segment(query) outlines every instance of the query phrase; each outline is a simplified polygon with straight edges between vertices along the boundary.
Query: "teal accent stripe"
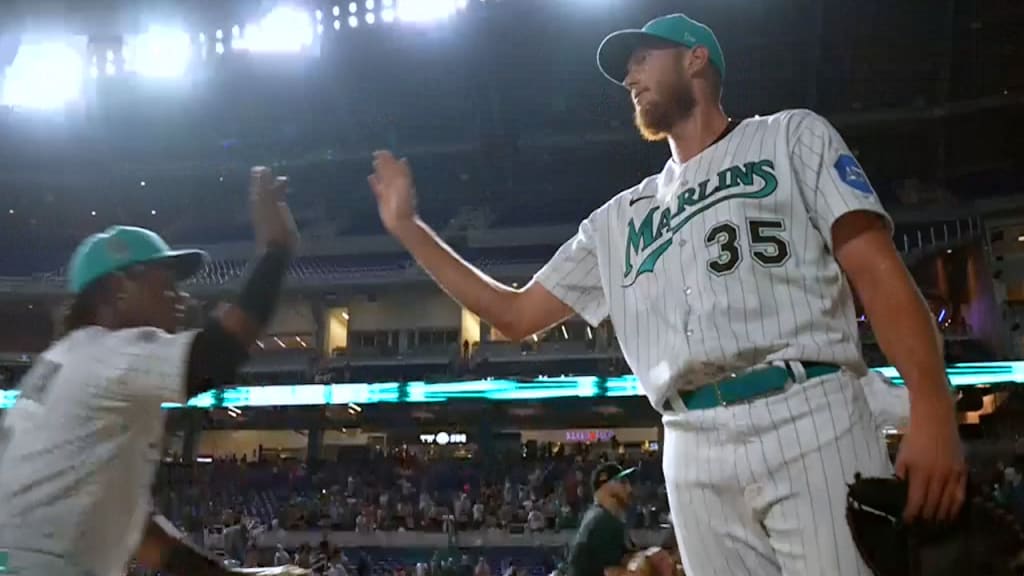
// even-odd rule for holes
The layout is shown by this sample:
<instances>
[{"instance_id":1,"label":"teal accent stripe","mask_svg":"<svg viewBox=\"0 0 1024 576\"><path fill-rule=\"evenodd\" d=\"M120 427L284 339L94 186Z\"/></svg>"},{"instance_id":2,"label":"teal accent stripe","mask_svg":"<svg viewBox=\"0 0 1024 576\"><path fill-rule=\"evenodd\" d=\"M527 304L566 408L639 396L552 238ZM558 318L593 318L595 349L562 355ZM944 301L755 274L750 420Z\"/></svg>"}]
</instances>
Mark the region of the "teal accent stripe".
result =
<instances>
[{"instance_id":1,"label":"teal accent stripe","mask_svg":"<svg viewBox=\"0 0 1024 576\"><path fill-rule=\"evenodd\" d=\"M531 380L491 379L449 382L428 382L422 381L337 384L303 384L234 388L208 392L189 400L186 407L206 409L222 407L250 408L280 406L305 406L392 403L432 403L464 399L503 401L540 400L562 398L607 398L644 396L636 376L623 376L605 379L597 376L578 377L540 378ZM953 386L1024 386L1024 361L1007 362L965 363L947 367L947 376ZM18 390L0 390L0 410L12 407L18 396ZM902 386L903 380L893 366L872 368ZM163 404L164 409L181 409L181 404Z\"/></svg>"}]
</instances>

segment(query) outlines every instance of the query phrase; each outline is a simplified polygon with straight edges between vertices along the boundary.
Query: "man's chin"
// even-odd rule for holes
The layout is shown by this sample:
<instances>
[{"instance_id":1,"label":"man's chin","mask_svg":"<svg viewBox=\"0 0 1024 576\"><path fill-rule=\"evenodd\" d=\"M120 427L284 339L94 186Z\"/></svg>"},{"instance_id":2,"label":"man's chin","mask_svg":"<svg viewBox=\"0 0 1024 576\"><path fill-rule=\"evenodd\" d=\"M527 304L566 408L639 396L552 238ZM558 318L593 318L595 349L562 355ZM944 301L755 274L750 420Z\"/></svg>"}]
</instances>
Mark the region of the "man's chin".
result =
<instances>
[{"instance_id":1,"label":"man's chin","mask_svg":"<svg viewBox=\"0 0 1024 576\"><path fill-rule=\"evenodd\" d=\"M668 129L661 128L662 122L658 122L647 114L644 114L638 110L634 118L634 122L637 129L640 134L646 141L655 142L662 141L666 139L668 135Z\"/></svg>"}]
</instances>

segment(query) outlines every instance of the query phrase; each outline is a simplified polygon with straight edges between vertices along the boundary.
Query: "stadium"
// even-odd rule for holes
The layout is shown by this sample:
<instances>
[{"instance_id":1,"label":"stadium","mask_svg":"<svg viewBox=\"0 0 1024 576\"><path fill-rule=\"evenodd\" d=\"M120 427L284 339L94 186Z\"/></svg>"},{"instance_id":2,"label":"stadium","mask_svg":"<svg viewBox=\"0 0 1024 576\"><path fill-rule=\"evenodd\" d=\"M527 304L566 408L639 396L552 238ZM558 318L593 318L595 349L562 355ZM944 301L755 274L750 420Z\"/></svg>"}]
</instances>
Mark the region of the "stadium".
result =
<instances>
[{"instance_id":1,"label":"stadium","mask_svg":"<svg viewBox=\"0 0 1024 576\"><path fill-rule=\"evenodd\" d=\"M722 85L722 105L734 119L759 118L786 109L812 109L838 129L895 224L892 238L940 333L971 481L1024 528L1024 394L1024 135L1023 5L1011 0L880 1L436 0L141 2L11 2L0 21L0 422L18 406L21 382L44 350L64 336L71 254L82 239L118 224L151 228L176 248L202 249L210 258L181 288L188 293L185 327L198 330L221 303L236 298L257 255L247 201L251 166L267 166L288 178L288 202L302 240L288 267L280 303L234 383L162 407L165 432L152 488L153 506L194 542L235 568L293 564L325 574L460 576L567 574L568 551L592 497L590 475L604 462L635 468L627 526L637 547L660 546L672 529L663 460L666 429L623 353L613 321L591 325L579 314L518 342L449 296L383 226L368 182L375 150L390 149L414 166L419 216L469 264L508 287L525 287L597 207L663 169L670 151L637 135L629 95L601 75L594 54L607 34L680 11L714 29L730 66ZM866 365L899 387L905 384L858 299L857 333ZM879 429L894 458L906 423ZM126 574L158 574L132 564Z\"/></svg>"}]
</instances>

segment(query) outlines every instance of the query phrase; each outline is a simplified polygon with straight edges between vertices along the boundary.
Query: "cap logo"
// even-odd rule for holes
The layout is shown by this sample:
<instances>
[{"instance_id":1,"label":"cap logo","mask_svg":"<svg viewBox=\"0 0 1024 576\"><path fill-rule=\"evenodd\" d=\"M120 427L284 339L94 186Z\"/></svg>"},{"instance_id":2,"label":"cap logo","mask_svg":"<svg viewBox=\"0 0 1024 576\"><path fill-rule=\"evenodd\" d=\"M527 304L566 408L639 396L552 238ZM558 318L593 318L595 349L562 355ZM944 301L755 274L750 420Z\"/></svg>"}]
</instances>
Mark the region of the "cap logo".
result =
<instances>
[{"instance_id":1,"label":"cap logo","mask_svg":"<svg viewBox=\"0 0 1024 576\"><path fill-rule=\"evenodd\" d=\"M690 43L696 43L696 38L692 36L689 32L685 32L687 33L684 33L684 41Z\"/></svg>"}]
</instances>

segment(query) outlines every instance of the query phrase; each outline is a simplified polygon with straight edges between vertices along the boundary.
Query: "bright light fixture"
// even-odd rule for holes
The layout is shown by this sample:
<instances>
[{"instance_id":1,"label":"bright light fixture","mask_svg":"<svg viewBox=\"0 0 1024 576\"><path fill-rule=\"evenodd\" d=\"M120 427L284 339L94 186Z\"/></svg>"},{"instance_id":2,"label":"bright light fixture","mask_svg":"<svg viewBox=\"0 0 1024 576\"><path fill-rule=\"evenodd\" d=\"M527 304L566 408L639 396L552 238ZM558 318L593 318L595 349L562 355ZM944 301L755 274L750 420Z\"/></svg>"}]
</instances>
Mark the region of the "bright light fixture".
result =
<instances>
[{"instance_id":1,"label":"bright light fixture","mask_svg":"<svg viewBox=\"0 0 1024 576\"><path fill-rule=\"evenodd\" d=\"M126 69L143 76L168 78L182 76L188 68L192 54L192 40L187 32L178 29L156 26L152 26L144 33L128 39L125 55Z\"/></svg>"},{"instance_id":2,"label":"bright light fixture","mask_svg":"<svg viewBox=\"0 0 1024 576\"><path fill-rule=\"evenodd\" d=\"M67 44L55 42L32 43L22 43L11 65L6 69L0 104L20 108L45 109L57 109L77 100L81 97L85 66L82 56Z\"/></svg>"},{"instance_id":3,"label":"bright light fixture","mask_svg":"<svg viewBox=\"0 0 1024 576\"><path fill-rule=\"evenodd\" d=\"M298 53L312 45L314 37L314 26L310 13L292 6L283 5L274 9L257 23L246 26L240 39L233 44L233 49L252 52L271 53Z\"/></svg>"},{"instance_id":4,"label":"bright light fixture","mask_svg":"<svg viewBox=\"0 0 1024 576\"><path fill-rule=\"evenodd\" d=\"M445 20L453 16L460 7L464 8L466 3L459 0L401 0L398 4L397 14L399 19L410 22L428 22Z\"/></svg>"}]
</instances>

